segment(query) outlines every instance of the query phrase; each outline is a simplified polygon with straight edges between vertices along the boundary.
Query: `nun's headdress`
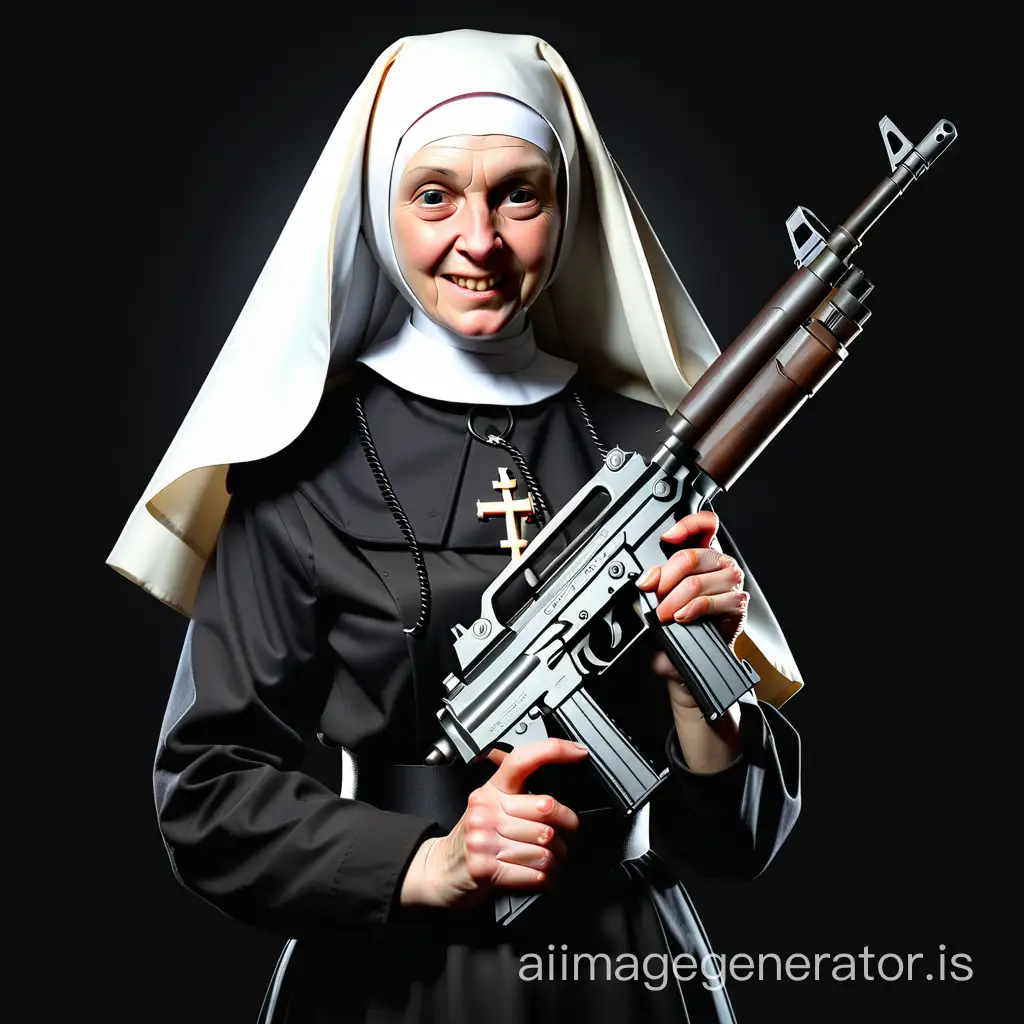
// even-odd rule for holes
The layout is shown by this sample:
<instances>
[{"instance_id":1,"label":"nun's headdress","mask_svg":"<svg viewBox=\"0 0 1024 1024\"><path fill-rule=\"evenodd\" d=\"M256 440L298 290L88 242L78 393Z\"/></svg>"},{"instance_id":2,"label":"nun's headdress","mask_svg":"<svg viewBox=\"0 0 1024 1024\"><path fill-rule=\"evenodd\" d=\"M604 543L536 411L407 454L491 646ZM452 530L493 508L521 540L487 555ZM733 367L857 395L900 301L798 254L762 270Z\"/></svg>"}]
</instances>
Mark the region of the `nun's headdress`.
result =
<instances>
[{"instance_id":1,"label":"nun's headdress","mask_svg":"<svg viewBox=\"0 0 1024 1024\"><path fill-rule=\"evenodd\" d=\"M170 606L189 615L201 574L214 548L228 501L224 482L229 464L264 458L284 448L300 434L315 413L329 375L344 370L376 340L393 335L408 313L411 299L376 220L388 217L391 171L406 132L427 112L460 97L484 94L512 98L543 117L558 140L565 195L563 240L549 284L529 311L538 347L577 364L588 380L671 412L720 352L600 136L578 86L560 55L539 37L461 30L400 39L381 54L344 110L204 384L111 551L107 563ZM780 666L792 680L796 671Z\"/></svg>"}]
</instances>

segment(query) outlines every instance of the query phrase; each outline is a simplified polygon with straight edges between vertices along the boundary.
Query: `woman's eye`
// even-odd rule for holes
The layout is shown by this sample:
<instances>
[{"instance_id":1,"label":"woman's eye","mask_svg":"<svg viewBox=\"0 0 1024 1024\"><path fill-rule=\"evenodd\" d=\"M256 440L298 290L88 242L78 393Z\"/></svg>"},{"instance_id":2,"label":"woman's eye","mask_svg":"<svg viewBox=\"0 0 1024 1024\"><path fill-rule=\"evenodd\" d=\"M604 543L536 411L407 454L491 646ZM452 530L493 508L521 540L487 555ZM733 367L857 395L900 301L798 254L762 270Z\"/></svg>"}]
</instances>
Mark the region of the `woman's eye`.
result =
<instances>
[{"instance_id":1,"label":"woman's eye","mask_svg":"<svg viewBox=\"0 0 1024 1024\"><path fill-rule=\"evenodd\" d=\"M421 192L418 198L424 206L440 206L447 197L442 192L439 188L428 188Z\"/></svg>"},{"instance_id":2,"label":"woman's eye","mask_svg":"<svg viewBox=\"0 0 1024 1024\"><path fill-rule=\"evenodd\" d=\"M532 192L525 189L520 188L510 191L508 198L514 204L524 204L530 202L535 198Z\"/></svg>"}]
</instances>

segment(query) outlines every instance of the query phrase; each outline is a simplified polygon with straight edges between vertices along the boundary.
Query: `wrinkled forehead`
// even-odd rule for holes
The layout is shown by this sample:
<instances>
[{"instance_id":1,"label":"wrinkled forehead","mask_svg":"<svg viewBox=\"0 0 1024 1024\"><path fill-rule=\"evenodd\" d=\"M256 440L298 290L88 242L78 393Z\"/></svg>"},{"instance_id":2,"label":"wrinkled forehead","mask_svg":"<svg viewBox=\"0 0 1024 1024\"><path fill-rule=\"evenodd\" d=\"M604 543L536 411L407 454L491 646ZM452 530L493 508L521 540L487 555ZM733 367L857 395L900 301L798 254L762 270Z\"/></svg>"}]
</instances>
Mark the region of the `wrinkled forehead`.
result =
<instances>
[{"instance_id":1,"label":"wrinkled forehead","mask_svg":"<svg viewBox=\"0 0 1024 1024\"><path fill-rule=\"evenodd\" d=\"M396 184L408 186L410 181L429 175L452 179L472 176L473 168L482 164L488 174L496 173L502 175L514 172L538 174L554 179L558 172L549 155L527 140L505 135L455 135L429 143L410 155L403 166L395 168Z\"/></svg>"}]
</instances>

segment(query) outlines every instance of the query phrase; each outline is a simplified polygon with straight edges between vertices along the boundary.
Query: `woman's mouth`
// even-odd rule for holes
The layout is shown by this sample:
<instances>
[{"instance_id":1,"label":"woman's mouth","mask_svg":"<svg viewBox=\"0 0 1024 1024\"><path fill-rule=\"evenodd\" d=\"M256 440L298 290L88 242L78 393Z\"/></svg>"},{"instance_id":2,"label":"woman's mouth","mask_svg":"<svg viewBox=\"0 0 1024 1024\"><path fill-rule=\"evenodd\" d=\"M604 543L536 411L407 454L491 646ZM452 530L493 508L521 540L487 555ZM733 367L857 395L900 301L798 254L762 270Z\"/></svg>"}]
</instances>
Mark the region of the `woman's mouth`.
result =
<instances>
[{"instance_id":1,"label":"woman's mouth","mask_svg":"<svg viewBox=\"0 0 1024 1024\"><path fill-rule=\"evenodd\" d=\"M460 292L480 298L485 298L495 294L498 286L502 283L504 275L497 275L475 278L449 274L442 274L444 279L455 286Z\"/></svg>"}]
</instances>

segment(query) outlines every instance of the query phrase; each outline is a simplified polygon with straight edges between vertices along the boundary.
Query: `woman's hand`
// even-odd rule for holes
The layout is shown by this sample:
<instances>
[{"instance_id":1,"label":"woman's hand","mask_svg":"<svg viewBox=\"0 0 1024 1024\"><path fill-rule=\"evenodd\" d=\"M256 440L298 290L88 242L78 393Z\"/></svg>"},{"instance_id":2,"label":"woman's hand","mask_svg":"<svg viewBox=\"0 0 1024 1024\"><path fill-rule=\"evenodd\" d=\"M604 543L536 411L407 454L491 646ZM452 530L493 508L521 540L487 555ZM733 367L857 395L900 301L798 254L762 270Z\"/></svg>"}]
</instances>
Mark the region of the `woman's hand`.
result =
<instances>
[{"instance_id":1,"label":"woman's hand","mask_svg":"<svg viewBox=\"0 0 1024 1024\"><path fill-rule=\"evenodd\" d=\"M710 546L717 532L719 521L715 513L709 510L685 516L660 537L667 543L687 546L673 554L665 565L650 568L636 583L641 590L656 593L659 600L657 614L660 621L694 622L703 617L710 617L726 644L731 646L742 630L745 622L749 595L742 590L744 574L735 561ZM694 709L697 704L665 653L660 651L652 659L652 671L668 680L673 708Z\"/></svg>"},{"instance_id":2,"label":"woman's hand","mask_svg":"<svg viewBox=\"0 0 1024 1024\"><path fill-rule=\"evenodd\" d=\"M556 829L576 830L580 822L576 814L550 796L522 793L529 776L546 763L579 761L588 756L585 748L566 740L551 738L523 745L509 754L495 749L488 756L499 768L487 782L469 795L466 812L448 836L428 839L419 847L406 874L400 897L402 904L441 907L474 907L498 888L530 891L545 890L566 859L566 847Z\"/></svg>"}]
</instances>

